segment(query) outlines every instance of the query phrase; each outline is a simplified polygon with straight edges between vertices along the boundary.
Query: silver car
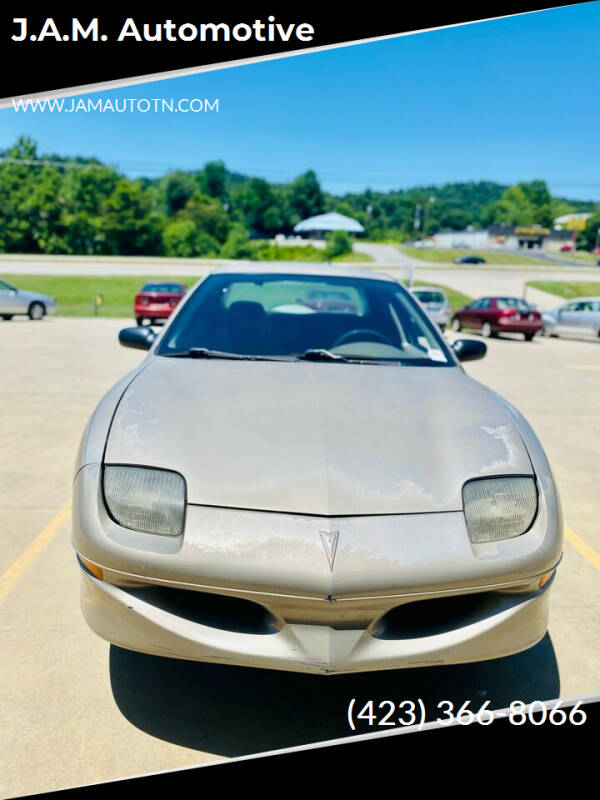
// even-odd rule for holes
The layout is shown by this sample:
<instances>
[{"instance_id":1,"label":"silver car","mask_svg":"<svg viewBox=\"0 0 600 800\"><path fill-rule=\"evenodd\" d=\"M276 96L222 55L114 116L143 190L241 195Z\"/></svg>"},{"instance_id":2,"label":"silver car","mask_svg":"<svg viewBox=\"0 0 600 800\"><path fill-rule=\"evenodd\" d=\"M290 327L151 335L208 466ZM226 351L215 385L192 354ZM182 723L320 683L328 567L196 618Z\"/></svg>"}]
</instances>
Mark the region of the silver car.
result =
<instances>
[{"instance_id":1,"label":"silver car","mask_svg":"<svg viewBox=\"0 0 600 800\"><path fill-rule=\"evenodd\" d=\"M449 323L451 315L451 308L445 292L439 287L420 286L416 287L410 287L410 291L424 307L431 318L443 331Z\"/></svg>"},{"instance_id":2,"label":"silver car","mask_svg":"<svg viewBox=\"0 0 600 800\"><path fill-rule=\"evenodd\" d=\"M9 320L16 315L27 315L33 320L40 320L46 315L52 315L56 313L56 302L54 298L43 294L19 289L3 279L0 279L0 317L5 320Z\"/></svg>"},{"instance_id":3,"label":"silver car","mask_svg":"<svg viewBox=\"0 0 600 800\"><path fill-rule=\"evenodd\" d=\"M600 297L582 297L570 301L551 311L543 312L544 329L547 336L567 336L600 338Z\"/></svg>"},{"instance_id":4,"label":"silver car","mask_svg":"<svg viewBox=\"0 0 600 800\"><path fill-rule=\"evenodd\" d=\"M287 268L284 274L260 266L219 268L192 289L161 331L139 326L120 331L121 344L149 351L141 363L106 394L91 417L81 442L74 479L72 540L81 573L81 605L88 624L100 636L123 647L160 656L322 674L489 660L526 649L542 638L547 628L549 592L562 551L562 521L558 496L548 461L534 432L516 408L466 374L459 362L482 357L487 347L481 340L460 339L450 346L409 292L391 278L366 270L339 267ZM356 310L314 309L309 302L315 290L344 292Z\"/></svg>"}]
</instances>

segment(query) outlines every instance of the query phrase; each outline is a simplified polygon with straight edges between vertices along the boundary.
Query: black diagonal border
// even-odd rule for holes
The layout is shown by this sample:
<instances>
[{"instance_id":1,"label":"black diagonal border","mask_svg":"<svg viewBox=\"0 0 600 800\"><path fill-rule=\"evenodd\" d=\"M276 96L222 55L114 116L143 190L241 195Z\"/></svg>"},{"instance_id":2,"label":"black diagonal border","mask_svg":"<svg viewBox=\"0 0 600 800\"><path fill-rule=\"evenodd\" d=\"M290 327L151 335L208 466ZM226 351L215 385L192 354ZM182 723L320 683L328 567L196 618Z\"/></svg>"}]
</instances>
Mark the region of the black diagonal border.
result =
<instances>
[{"instance_id":1,"label":"black diagonal border","mask_svg":"<svg viewBox=\"0 0 600 800\"><path fill-rule=\"evenodd\" d=\"M455 723L444 726L429 722L422 727L401 728L325 742L186 768L35 795L29 797L93 800L97 798L126 796L135 797L146 793L178 793L182 796L197 797L221 796L250 791L271 796L282 796L308 791L315 795L330 795L332 785L340 795L360 777L371 789L369 796L394 796L405 793L410 784L429 794L434 786L461 793L479 791L487 793L496 787L501 791L522 791L522 776L537 780L539 791L546 791L554 773L563 765L566 773L578 763L584 773L594 764L580 760L596 741L600 727L600 694L533 703L525 705L528 722L514 725L504 708L494 711L494 722L488 725ZM567 715L575 706L584 711L587 720L582 724L551 724L548 713L558 705ZM475 781L476 769L482 768L486 779ZM546 707L546 720L542 719L542 705ZM353 796L359 795L357 783Z\"/></svg>"},{"instance_id":2,"label":"black diagonal border","mask_svg":"<svg viewBox=\"0 0 600 800\"><path fill-rule=\"evenodd\" d=\"M213 64L259 58L417 31L529 12L581 4L577 3L513 3L491 2L481 3L474 17L474 4L453 2L439 5L399 3L361 6L359 11L336 5L335 10L303 5L288 5L281 14L266 6L240 8L225 4L184 4L170 3L159 11L124 7L122 13L113 6L81 4L61 5L59 10L47 5L40 15L39 6L27 3L6 5L0 16L0 40L4 63L0 94L3 99L55 92L72 87L86 87L180 70L200 68ZM132 17L141 29L143 23L162 23L168 18L177 23L222 22L231 25L241 22L251 23L256 19L267 20L270 14L283 24L309 22L315 29L314 39L306 44L294 39L288 43L232 42L155 42L115 41L127 17ZM11 36L16 32L15 17L27 17L29 31L39 31L47 17L51 16L60 31L70 31L72 17L77 17L84 26L94 17L98 17L101 31L109 37L107 42L58 42L54 40L13 42Z\"/></svg>"}]
</instances>

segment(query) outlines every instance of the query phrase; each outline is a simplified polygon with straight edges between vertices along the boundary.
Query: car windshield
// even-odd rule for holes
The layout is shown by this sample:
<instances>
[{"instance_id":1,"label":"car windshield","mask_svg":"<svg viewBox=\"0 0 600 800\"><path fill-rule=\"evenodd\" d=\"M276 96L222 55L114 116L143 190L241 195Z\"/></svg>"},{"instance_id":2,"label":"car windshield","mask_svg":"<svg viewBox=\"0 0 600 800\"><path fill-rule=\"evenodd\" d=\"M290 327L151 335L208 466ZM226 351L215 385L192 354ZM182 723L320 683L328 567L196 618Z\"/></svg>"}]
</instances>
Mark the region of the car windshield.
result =
<instances>
[{"instance_id":1,"label":"car windshield","mask_svg":"<svg viewBox=\"0 0 600 800\"><path fill-rule=\"evenodd\" d=\"M441 292L437 291L421 290L417 290L419 291L414 291L414 293L420 302L424 304L444 304L444 296Z\"/></svg>"},{"instance_id":2,"label":"car windshield","mask_svg":"<svg viewBox=\"0 0 600 800\"><path fill-rule=\"evenodd\" d=\"M175 294L180 294L182 290L181 284L169 283L147 283L142 288L142 292L168 293Z\"/></svg>"},{"instance_id":3,"label":"car windshield","mask_svg":"<svg viewBox=\"0 0 600 800\"><path fill-rule=\"evenodd\" d=\"M528 313L533 310L529 304L520 298L509 298L506 297L502 298L497 298L496 302L499 309L504 310L514 308L520 311Z\"/></svg>"},{"instance_id":4,"label":"car windshield","mask_svg":"<svg viewBox=\"0 0 600 800\"><path fill-rule=\"evenodd\" d=\"M156 350L156 355L169 356L224 357L228 355L293 359L307 356L316 360L343 362L404 363L416 366L454 366L455 362L446 343L433 324L406 290L396 282L377 279L312 275L218 273L208 277L193 291L161 338Z\"/></svg>"}]
</instances>

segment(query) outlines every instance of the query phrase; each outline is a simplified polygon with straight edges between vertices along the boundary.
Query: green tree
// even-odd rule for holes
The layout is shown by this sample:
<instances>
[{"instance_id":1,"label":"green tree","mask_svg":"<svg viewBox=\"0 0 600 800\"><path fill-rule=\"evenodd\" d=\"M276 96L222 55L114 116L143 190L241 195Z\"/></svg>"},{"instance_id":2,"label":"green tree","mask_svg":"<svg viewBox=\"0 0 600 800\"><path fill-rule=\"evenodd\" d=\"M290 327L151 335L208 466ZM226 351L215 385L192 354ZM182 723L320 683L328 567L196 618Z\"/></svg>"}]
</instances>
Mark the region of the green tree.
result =
<instances>
[{"instance_id":1,"label":"green tree","mask_svg":"<svg viewBox=\"0 0 600 800\"><path fill-rule=\"evenodd\" d=\"M227 171L222 161L210 162L205 165L203 171L199 177L199 182L202 193L210 197L225 201L227 197L226 183L227 179Z\"/></svg>"},{"instance_id":2,"label":"green tree","mask_svg":"<svg viewBox=\"0 0 600 800\"><path fill-rule=\"evenodd\" d=\"M325 208L325 198L314 170L310 170L305 173L294 180L291 187L289 198L289 205L292 212L299 220L315 216L324 212Z\"/></svg>"},{"instance_id":3,"label":"green tree","mask_svg":"<svg viewBox=\"0 0 600 800\"><path fill-rule=\"evenodd\" d=\"M193 195L197 190L197 183L192 174L187 172L178 171L174 171L165 176L162 180L160 185L165 212L168 217L174 216L183 209Z\"/></svg>"},{"instance_id":4,"label":"green tree","mask_svg":"<svg viewBox=\"0 0 600 800\"><path fill-rule=\"evenodd\" d=\"M190 218L179 217L168 222L165 226L162 235L164 254L170 257L181 257L188 258L206 256L215 256L219 254L220 246L218 241L205 231L199 229Z\"/></svg>"},{"instance_id":5,"label":"green tree","mask_svg":"<svg viewBox=\"0 0 600 800\"><path fill-rule=\"evenodd\" d=\"M531 225L535 223L535 209L525 192L521 186L511 186L506 189L500 199L494 203L490 205L484 217L488 224L491 223L509 225Z\"/></svg>"},{"instance_id":6,"label":"green tree","mask_svg":"<svg viewBox=\"0 0 600 800\"><path fill-rule=\"evenodd\" d=\"M194 222L198 229L207 233L221 244L225 241L232 223L229 218L220 201L207 195L195 194L189 199L179 215Z\"/></svg>"},{"instance_id":7,"label":"green tree","mask_svg":"<svg viewBox=\"0 0 600 800\"><path fill-rule=\"evenodd\" d=\"M144 189L141 184L121 177L117 181L114 189L102 204L100 216L99 235L102 252L125 255L150 255L160 253L161 247L161 221L154 209L152 190Z\"/></svg>"},{"instance_id":8,"label":"green tree","mask_svg":"<svg viewBox=\"0 0 600 800\"><path fill-rule=\"evenodd\" d=\"M252 248L248 236L248 231L240 224L234 224L229 231L227 238L221 248L220 257L227 259L248 259L252 257Z\"/></svg>"},{"instance_id":9,"label":"green tree","mask_svg":"<svg viewBox=\"0 0 600 800\"><path fill-rule=\"evenodd\" d=\"M326 240L325 255L328 261L336 257L352 252L352 239L346 231L334 231L326 235Z\"/></svg>"},{"instance_id":10,"label":"green tree","mask_svg":"<svg viewBox=\"0 0 600 800\"><path fill-rule=\"evenodd\" d=\"M253 232L265 235L273 235L284 228L285 220L275 194L268 182L259 178L253 178L239 190L236 196L236 201L239 205L244 217L245 224Z\"/></svg>"},{"instance_id":11,"label":"green tree","mask_svg":"<svg viewBox=\"0 0 600 800\"><path fill-rule=\"evenodd\" d=\"M577 234L577 248L585 250L592 251L596 248L598 239L598 232L600 228L600 206L596 206L595 210L592 215L587 221L585 229Z\"/></svg>"}]
</instances>

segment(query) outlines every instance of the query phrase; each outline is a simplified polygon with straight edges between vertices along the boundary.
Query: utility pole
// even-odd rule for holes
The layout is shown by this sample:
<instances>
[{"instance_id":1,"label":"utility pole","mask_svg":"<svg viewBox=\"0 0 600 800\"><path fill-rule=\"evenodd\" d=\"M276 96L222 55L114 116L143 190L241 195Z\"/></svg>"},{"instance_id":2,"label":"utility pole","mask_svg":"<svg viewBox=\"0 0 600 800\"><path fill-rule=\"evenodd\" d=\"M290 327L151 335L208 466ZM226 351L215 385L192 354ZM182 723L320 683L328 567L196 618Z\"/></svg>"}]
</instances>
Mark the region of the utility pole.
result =
<instances>
[{"instance_id":1,"label":"utility pole","mask_svg":"<svg viewBox=\"0 0 600 800\"><path fill-rule=\"evenodd\" d=\"M415 208L414 225L414 230L419 232L421 225L421 204L417 203Z\"/></svg>"},{"instance_id":2,"label":"utility pole","mask_svg":"<svg viewBox=\"0 0 600 800\"><path fill-rule=\"evenodd\" d=\"M434 196L430 196L425 207L423 232L426 237L427 233L427 227L431 206L435 201L436 198Z\"/></svg>"}]
</instances>

